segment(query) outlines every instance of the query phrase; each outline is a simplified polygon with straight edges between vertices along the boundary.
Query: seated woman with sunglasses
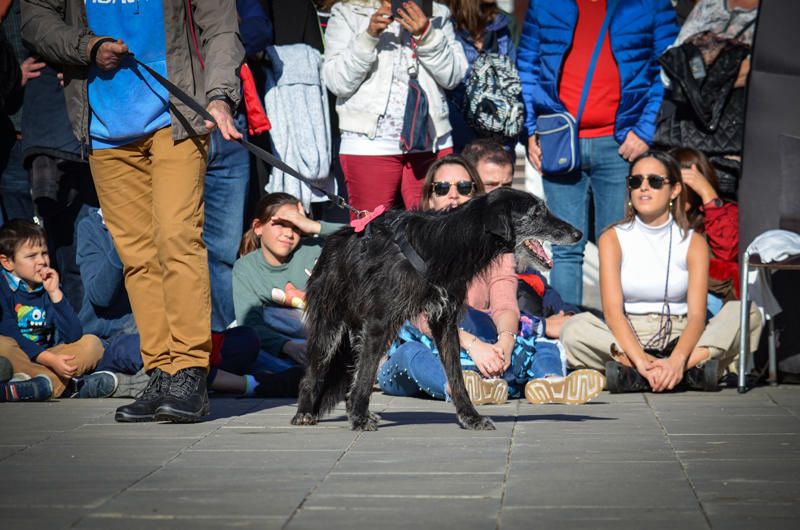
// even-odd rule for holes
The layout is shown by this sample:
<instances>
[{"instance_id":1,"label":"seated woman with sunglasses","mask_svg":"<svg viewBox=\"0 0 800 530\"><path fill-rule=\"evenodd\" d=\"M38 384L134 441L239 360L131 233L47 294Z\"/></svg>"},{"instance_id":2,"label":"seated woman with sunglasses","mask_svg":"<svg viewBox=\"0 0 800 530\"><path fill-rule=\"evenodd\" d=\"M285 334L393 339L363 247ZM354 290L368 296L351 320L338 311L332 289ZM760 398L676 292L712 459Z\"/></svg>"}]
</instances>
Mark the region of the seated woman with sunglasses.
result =
<instances>
[{"instance_id":1,"label":"seated woman with sunglasses","mask_svg":"<svg viewBox=\"0 0 800 530\"><path fill-rule=\"evenodd\" d=\"M517 279L513 254L506 254L473 280L468 287L466 314L460 325L461 361L467 390L474 404L503 403L510 397L519 397L524 385L526 398L536 403L557 402L582 403L596 396L602 388L602 376L594 371L580 371L565 377L565 363L557 342L545 339L539 319L520 315L516 300ZM385 394L408 396L426 395L438 399L445 399L449 394L446 376L435 346L428 334L424 316L414 323L406 323L379 371L378 382ZM463 157L451 155L434 162L428 172L424 183L422 206L423 210L446 210L463 204L475 195L484 191L483 185L474 168ZM579 389L594 389L584 393Z\"/></svg>"},{"instance_id":2,"label":"seated woman with sunglasses","mask_svg":"<svg viewBox=\"0 0 800 530\"><path fill-rule=\"evenodd\" d=\"M717 389L721 371L737 356L739 341L738 308L725 308L706 325L706 302L709 266L709 248L704 238L691 229L686 214L686 192L678 162L666 152L649 151L634 160L627 180L629 195L626 217L603 233L599 239L601 295L605 322L589 313L576 314L563 325L561 336L571 367L605 369L607 389L613 393L641 391L663 392L679 388L711 391ZM751 321L751 332L757 335L760 321L756 314ZM753 349L758 342L757 337L751 343Z\"/></svg>"}]
</instances>

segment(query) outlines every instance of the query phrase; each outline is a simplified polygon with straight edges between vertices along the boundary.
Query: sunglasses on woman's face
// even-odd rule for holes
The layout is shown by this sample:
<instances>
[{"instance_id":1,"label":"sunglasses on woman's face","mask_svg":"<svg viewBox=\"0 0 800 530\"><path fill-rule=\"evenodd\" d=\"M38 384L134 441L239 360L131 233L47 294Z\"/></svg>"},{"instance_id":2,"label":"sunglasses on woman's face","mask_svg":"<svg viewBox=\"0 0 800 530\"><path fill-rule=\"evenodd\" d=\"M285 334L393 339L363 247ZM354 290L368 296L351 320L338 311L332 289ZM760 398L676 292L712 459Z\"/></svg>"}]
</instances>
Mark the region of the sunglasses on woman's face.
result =
<instances>
[{"instance_id":1,"label":"sunglasses on woman's face","mask_svg":"<svg viewBox=\"0 0 800 530\"><path fill-rule=\"evenodd\" d=\"M639 189L645 180L647 180L649 187L656 190L661 189L665 183L671 183L670 178L659 175L652 174L648 175L635 174L627 176L627 181L629 189Z\"/></svg>"},{"instance_id":2,"label":"sunglasses on woman's face","mask_svg":"<svg viewBox=\"0 0 800 530\"><path fill-rule=\"evenodd\" d=\"M460 181L454 184L459 195L466 196L473 194L475 187L475 183L471 181ZM439 182L433 182L432 187L434 194L438 196L445 196L449 193L451 186L451 182L441 181Z\"/></svg>"}]
</instances>

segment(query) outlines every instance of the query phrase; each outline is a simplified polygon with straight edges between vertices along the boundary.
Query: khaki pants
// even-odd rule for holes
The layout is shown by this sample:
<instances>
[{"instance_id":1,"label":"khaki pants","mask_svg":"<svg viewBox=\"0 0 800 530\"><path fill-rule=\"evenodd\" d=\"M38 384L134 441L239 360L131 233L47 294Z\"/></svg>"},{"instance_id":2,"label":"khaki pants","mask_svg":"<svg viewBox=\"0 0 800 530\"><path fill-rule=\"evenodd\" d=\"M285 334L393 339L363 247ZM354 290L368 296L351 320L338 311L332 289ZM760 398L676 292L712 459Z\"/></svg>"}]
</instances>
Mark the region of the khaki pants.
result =
<instances>
[{"instance_id":1,"label":"khaki pants","mask_svg":"<svg viewBox=\"0 0 800 530\"><path fill-rule=\"evenodd\" d=\"M69 378L62 378L48 367L31 360L26 353L22 350L14 339L8 337L0 336L0 356L5 357L11 362L15 373L23 373L32 377L43 374L51 380L53 388L53 397L60 397L64 390ZM77 367L76 377L92 372L102 357L104 350L102 343L98 338L92 335L85 335L75 343L55 345L47 350L59 356L75 356L75 360L69 361L72 365Z\"/></svg>"},{"instance_id":2,"label":"khaki pants","mask_svg":"<svg viewBox=\"0 0 800 530\"><path fill-rule=\"evenodd\" d=\"M617 344L616 340L606 324L591 313L582 313L569 318L563 325L560 339L567 352L568 364L570 368L589 368L604 371L606 362L612 360L610 348L612 343ZM696 346L709 348L710 357L719 360L721 370L725 368L739 356L739 333L740 301L726 303L717 315L710 319ZM645 343L657 333L659 325L659 315L629 315L630 321L641 342ZM761 317L755 306L751 304L750 317L750 339L751 351L755 350L758 344L762 327ZM669 341L679 336L686 326L686 317L672 317L672 329Z\"/></svg>"},{"instance_id":3,"label":"khaki pants","mask_svg":"<svg viewBox=\"0 0 800 530\"><path fill-rule=\"evenodd\" d=\"M149 372L158 367L171 375L182 369L193 367L208 369L211 346L210 315L210 289L206 247L202 239L204 216L203 189L207 158L208 137L192 138L177 142L172 141L172 127L166 127L139 141L117 148L94 150L90 156L90 164L104 218L124 266L125 284L141 339L141 347L145 370Z\"/></svg>"}]
</instances>

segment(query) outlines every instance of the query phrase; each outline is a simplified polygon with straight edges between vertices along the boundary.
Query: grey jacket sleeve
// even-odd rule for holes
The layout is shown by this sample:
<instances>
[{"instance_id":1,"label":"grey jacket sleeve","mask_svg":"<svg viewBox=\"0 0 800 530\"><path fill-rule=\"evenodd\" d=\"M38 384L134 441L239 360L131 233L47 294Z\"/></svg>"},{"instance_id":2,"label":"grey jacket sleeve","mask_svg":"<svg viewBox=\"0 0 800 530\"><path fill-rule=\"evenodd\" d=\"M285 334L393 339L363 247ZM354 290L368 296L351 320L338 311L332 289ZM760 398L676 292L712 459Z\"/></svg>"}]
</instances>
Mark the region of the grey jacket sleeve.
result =
<instances>
[{"instance_id":1,"label":"grey jacket sleeve","mask_svg":"<svg viewBox=\"0 0 800 530\"><path fill-rule=\"evenodd\" d=\"M34 50L45 59L50 62L67 65L86 65L90 62L86 49L89 39L95 36L86 26L76 26L68 25L65 21L65 0L21 0L21 10L22 18L21 22L22 38L28 48Z\"/></svg>"},{"instance_id":2,"label":"grey jacket sleeve","mask_svg":"<svg viewBox=\"0 0 800 530\"><path fill-rule=\"evenodd\" d=\"M237 13L234 0L193 0L195 22L200 29L200 35L204 52L205 68L205 93L208 98L219 95L225 95L238 107L241 97L239 70L244 59L244 48L239 37Z\"/></svg>"}]
</instances>

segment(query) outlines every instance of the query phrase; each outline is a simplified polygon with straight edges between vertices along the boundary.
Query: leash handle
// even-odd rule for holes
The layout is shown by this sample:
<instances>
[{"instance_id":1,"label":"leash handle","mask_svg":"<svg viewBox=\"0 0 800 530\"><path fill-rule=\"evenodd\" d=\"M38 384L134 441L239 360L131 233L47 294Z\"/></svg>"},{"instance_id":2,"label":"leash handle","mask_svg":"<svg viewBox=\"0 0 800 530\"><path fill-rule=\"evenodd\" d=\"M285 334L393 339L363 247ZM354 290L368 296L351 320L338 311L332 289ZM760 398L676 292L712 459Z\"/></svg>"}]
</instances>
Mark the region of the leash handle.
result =
<instances>
[{"instance_id":1,"label":"leash handle","mask_svg":"<svg viewBox=\"0 0 800 530\"><path fill-rule=\"evenodd\" d=\"M296 178L311 188L325 195L337 207L350 210L358 217L362 217L364 212L356 209L346 202L344 198L325 190L314 184L296 170L272 154L244 139L239 139L238 142L257 158L278 169ZM134 53L129 53L132 59L143 68L165 88L172 95L204 119L218 126L216 119L200 103L159 73L135 57Z\"/></svg>"}]
</instances>

